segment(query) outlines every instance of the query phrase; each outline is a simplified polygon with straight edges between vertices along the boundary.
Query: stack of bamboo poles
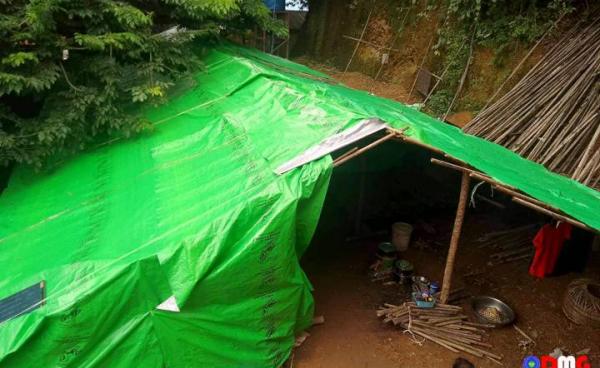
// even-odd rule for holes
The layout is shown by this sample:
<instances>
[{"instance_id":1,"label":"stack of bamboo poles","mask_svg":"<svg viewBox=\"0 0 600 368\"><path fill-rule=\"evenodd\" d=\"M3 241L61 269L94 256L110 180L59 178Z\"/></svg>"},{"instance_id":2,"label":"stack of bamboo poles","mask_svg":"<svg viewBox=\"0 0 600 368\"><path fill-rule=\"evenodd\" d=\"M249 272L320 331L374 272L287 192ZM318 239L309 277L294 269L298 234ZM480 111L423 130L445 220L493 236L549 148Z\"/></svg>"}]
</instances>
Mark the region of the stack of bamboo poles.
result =
<instances>
[{"instance_id":1,"label":"stack of bamboo poles","mask_svg":"<svg viewBox=\"0 0 600 368\"><path fill-rule=\"evenodd\" d=\"M545 165L548 169L570 177L593 188L600 189L600 16L585 26L582 21L572 28L517 85L499 100L483 111L463 129L466 133L476 135L504 146L529 159Z\"/></svg>"},{"instance_id":2,"label":"stack of bamboo poles","mask_svg":"<svg viewBox=\"0 0 600 368\"><path fill-rule=\"evenodd\" d=\"M534 252L534 248L529 244L525 245L508 247L503 247L501 251L491 254L489 264L492 266L502 264L528 260L527 261L532 259Z\"/></svg>"},{"instance_id":3,"label":"stack of bamboo poles","mask_svg":"<svg viewBox=\"0 0 600 368\"><path fill-rule=\"evenodd\" d=\"M532 245L532 240L539 225L532 224L517 228L490 233L476 240L480 243L479 248L489 248L497 252L489 254L489 261L490 265L495 265L526 260L530 260L534 252L534 248Z\"/></svg>"},{"instance_id":4,"label":"stack of bamboo poles","mask_svg":"<svg viewBox=\"0 0 600 368\"><path fill-rule=\"evenodd\" d=\"M467 317L463 312L462 307L444 304L438 304L433 308L418 308L414 302L407 302L401 305L386 304L377 311L377 317L384 317L384 322L400 326L412 334L426 339L457 353L462 351L478 357L485 358L500 364L502 357L483 349L493 347L488 343L484 342L485 328L493 327L492 325L480 324L467 321Z\"/></svg>"}]
</instances>

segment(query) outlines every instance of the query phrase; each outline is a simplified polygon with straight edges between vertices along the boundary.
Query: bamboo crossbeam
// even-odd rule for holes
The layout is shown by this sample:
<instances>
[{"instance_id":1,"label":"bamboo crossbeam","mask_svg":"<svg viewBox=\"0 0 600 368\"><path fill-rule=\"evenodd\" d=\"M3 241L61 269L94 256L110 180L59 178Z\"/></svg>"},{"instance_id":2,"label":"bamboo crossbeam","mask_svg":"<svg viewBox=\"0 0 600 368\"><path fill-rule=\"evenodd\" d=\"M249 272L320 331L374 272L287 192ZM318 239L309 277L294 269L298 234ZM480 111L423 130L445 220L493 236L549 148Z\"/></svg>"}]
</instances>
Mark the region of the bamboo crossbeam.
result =
<instances>
[{"instance_id":1,"label":"bamboo crossbeam","mask_svg":"<svg viewBox=\"0 0 600 368\"><path fill-rule=\"evenodd\" d=\"M364 43L365 44L373 47L380 50L392 51L396 52L400 52L400 50L394 48L378 45L374 43L358 38L346 35L343 35L344 38L356 41L360 43Z\"/></svg>"},{"instance_id":2,"label":"bamboo crossbeam","mask_svg":"<svg viewBox=\"0 0 600 368\"><path fill-rule=\"evenodd\" d=\"M471 177L488 183L500 191L512 197L520 200L522 202L514 201L518 203L524 202L530 204L529 208L536 210L538 208L543 209L538 211L559 220L566 222L590 232L599 233L599 231L590 227L583 223L572 218L558 209L548 205L538 200L520 192L516 188L498 182L492 178L482 173L462 165L467 165L460 160L453 157L434 147L409 137L404 134L405 129L401 130L391 128L387 128L388 134L376 141L362 148L358 149L354 148L340 156L334 161L333 166L337 167L357 156L391 139L397 139L407 143L412 144L439 154L454 161L461 163L460 165L441 160L435 158L431 158L431 162L435 164L466 173ZM600 169L600 151L594 157L598 162L597 164ZM594 179L600 181L600 175Z\"/></svg>"},{"instance_id":3,"label":"bamboo crossbeam","mask_svg":"<svg viewBox=\"0 0 600 368\"><path fill-rule=\"evenodd\" d=\"M365 33L368 27L369 22L372 14L372 8L369 13L366 21L361 33L360 38L356 44L356 45L350 58L344 70L343 74L345 74L348 70L357 52L362 40L363 40Z\"/></svg>"},{"instance_id":4,"label":"bamboo crossbeam","mask_svg":"<svg viewBox=\"0 0 600 368\"><path fill-rule=\"evenodd\" d=\"M351 154L358 150L358 147L353 147L353 148L349 150L335 159L335 161L338 161L344 158L345 158Z\"/></svg>"},{"instance_id":5,"label":"bamboo crossbeam","mask_svg":"<svg viewBox=\"0 0 600 368\"><path fill-rule=\"evenodd\" d=\"M426 149L444 156L447 155L443 151L437 148L427 144L421 142L415 139L409 137L405 135L403 130L400 130L392 128L388 128L388 131L397 133L395 138L396 138L401 141L418 146L419 147Z\"/></svg>"},{"instance_id":6,"label":"bamboo crossbeam","mask_svg":"<svg viewBox=\"0 0 600 368\"><path fill-rule=\"evenodd\" d=\"M569 223L578 227L584 228L590 231L596 231L590 228L589 228L584 224L571 218L561 215L542 207L527 201L523 200L519 198L514 198L513 196L512 200L516 203L520 204L534 210L555 218L561 221Z\"/></svg>"},{"instance_id":7,"label":"bamboo crossbeam","mask_svg":"<svg viewBox=\"0 0 600 368\"><path fill-rule=\"evenodd\" d=\"M517 192L517 190L496 181L490 177L471 169L444 161L433 158L430 161L435 164L459 171L464 173L468 173L473 178L487 182L492 185L497 189L512 197L514 202L528 206L530 208L559 220L566 222L591 232L599 232L581 222L561 213L561 211L533 198L521 193Z\"/></svg>"}]
</instances>

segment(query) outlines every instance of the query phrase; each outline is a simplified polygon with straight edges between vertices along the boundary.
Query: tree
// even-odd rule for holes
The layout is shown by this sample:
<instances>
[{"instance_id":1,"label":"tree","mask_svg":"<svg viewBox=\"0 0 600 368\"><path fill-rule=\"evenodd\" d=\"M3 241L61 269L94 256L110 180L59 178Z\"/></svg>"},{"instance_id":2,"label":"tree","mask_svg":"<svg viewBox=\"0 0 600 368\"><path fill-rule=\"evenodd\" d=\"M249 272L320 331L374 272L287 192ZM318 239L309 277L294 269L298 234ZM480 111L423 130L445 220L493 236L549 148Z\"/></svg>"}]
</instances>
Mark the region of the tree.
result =
<instances>
[{"instance_id":1,"label":"tree","mask_svg":"<svg viewBox=\"0 0 600 368\"><path fill-rule=\"evenodd\" d=\"M52 155L84 148L99 137L117 134L131 135L142 130L149 125L137 111L140 103L160 103L177 80L197 70L201 66L195 45L201 40L208 42L256 27L279 34L285 33L285 27L273 19L261 0L153 0L147 1L117 0L0 0L0 163L5 164L16 162L42 166Z\"/></svg>"}]
</instances>

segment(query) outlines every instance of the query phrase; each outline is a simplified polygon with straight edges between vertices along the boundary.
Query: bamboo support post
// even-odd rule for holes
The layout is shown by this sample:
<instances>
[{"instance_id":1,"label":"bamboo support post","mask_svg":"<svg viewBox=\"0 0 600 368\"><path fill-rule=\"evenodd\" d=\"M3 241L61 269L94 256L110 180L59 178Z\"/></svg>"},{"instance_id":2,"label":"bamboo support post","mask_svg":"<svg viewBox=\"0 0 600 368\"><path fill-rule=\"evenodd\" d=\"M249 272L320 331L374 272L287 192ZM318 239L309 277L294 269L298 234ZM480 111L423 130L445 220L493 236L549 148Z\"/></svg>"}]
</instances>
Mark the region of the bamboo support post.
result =
<instances>
[{"instance_id":1,"label":"bamboo support post","mask_svg":"<svg viewBox=\"0 0 600 368\"><path fill-rule=\"evenodd\" d=\"M461 182L460 195L452 235L445 268L440 301L445 304L448 299L450 291L452 275L457 251L463 224L466 207L467 206L470 183L471 178L468 173L463 172Z\"/></svg>"}]
</instances>

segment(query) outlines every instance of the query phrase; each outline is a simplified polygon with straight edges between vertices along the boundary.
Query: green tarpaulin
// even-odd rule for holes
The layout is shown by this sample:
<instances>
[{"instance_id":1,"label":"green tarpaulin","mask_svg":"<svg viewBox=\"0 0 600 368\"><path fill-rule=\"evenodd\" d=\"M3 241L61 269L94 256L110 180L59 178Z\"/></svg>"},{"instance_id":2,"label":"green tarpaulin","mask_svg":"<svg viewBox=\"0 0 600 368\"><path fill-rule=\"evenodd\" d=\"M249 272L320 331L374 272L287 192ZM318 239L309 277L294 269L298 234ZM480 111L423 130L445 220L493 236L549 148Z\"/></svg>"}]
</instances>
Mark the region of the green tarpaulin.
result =
<instances>
[{"instance_id":1,"label":"green tarpaulin","mask_svg":"<svg viewBox=\"0 0 600 368\"><path fill-rule=\"evenodd\" d=\"M5 367L275 367L284 361L291 350L295 333L311 324L313 302L308 281L297 261L307 247L317 223L331 173L331 158L327 156L279 176L273 170L316 144L366 119L377 118L397 128L408 128L406 134L455 156L497 179L558 208L594 228L600 229L600 193L553 173L498 146L464 134L460 130L395 102L344 87L301 65L236 46L226 45L211 50L205 57L206 69L197 75L198 85L147 114L156 127L138 138L110 142L64 162L48 173L37 174L26 168L17 168L0 200L0 298L9 309L5 299L40 282L45 283L43 304L15 312L12 318L0 322L0 366Z\"/></svg>"}]
</instances>

